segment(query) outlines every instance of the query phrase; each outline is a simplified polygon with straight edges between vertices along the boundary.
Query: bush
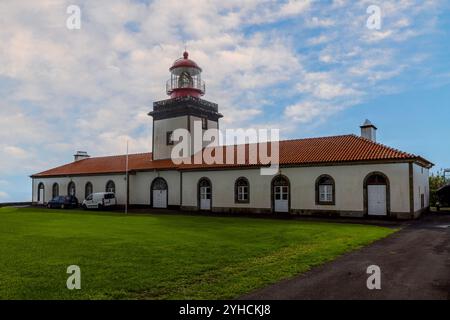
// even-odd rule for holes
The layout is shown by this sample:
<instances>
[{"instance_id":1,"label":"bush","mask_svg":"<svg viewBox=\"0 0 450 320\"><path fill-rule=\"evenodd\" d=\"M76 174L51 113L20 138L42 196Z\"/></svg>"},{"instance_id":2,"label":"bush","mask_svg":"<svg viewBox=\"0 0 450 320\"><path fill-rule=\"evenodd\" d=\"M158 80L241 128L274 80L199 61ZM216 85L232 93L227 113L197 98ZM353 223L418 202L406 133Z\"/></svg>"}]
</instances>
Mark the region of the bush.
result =
<instances>
[{"instance_id":1,"label":"bush","mask_svg":"<svg viewBox=\"0 0 450 320\"><path fill-rule=\"evenodd\" d=\"M435 207L438 200L437 194L437 190L430 190L430 205L431 207Z\"/></svg>"}]
</instances>

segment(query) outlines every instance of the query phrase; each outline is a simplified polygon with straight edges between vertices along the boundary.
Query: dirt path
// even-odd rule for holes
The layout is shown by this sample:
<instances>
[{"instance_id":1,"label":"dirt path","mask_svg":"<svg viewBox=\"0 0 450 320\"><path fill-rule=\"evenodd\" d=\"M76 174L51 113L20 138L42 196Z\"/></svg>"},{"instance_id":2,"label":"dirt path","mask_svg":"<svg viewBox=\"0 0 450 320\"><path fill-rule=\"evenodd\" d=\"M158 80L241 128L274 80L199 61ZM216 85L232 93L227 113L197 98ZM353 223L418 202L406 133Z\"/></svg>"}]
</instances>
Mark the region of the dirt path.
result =
<instances>
[{"instance_id":1,"label":"dirt path","mask_svg":"<svg viewBox=\"0 0 450 320\"><path fill-rule=\"evenodd\" d=\"M355 252L344 255L336 260L289 280L285 280L271 286L261 289L242 297L242 299L385 299L450 299L450 215L441 215L433 214L411 223L398 233ZM369 265L378 265L381 269L381 290L367 290L366 281L369 276L366 271Z\"/></svg>"}]
</instances>

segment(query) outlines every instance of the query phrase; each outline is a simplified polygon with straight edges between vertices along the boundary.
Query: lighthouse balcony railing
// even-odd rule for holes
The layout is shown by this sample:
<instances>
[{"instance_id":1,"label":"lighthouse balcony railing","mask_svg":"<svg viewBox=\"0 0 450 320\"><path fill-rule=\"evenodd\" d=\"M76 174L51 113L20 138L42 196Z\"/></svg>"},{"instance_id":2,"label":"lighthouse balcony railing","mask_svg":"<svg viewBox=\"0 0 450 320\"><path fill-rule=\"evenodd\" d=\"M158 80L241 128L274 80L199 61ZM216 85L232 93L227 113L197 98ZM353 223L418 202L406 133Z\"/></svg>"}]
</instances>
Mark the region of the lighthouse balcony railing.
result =
<instances>
[{"instance_id":1,"label":"lighthouse balcony railing","mask_svg":"<svg viewBox=\"0 0 450 320\"><path fill-rule=\"evenodd\" d=\"M171 94L174 90L183 89L194 89L200 91L203 95L205 92L205 82L201 80L197 79L194 79L188 83L179 81L177 78L173 78L175 79L169 79L166 84L166 90L168 94Z\"/></svg>"}]
</instances>

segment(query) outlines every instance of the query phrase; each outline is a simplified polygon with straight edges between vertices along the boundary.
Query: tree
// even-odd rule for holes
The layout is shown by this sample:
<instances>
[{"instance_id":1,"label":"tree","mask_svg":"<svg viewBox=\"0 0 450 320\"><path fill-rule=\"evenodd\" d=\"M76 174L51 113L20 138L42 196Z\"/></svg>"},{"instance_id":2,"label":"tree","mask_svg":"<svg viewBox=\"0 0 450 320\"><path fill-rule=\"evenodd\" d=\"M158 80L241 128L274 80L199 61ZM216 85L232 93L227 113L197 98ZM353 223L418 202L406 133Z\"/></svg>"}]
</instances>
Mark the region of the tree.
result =
<instances>
[{"instance_id":1,"label":"tree","mask_svg":"<svg viewBox=\"0 0 450 320\"><path fill-rule=\"evenodd\" d=\"M437 195L436 191L443 186L447 184L446 182L447 182L444 176L442 171L438 171L435 176L434 172L429 178L430 194L430 204L433 208L435 206L438 199L437 200Z\"/></svg>"},{"instance_id":2,"label":"tree","mask_svg":"<svg viewBox=\"0 0 450 320\"><path fill-rule=\"evenodd\" d=\"M429 178L430 191L431 190L436 190L440 188L445 185L446 185L446 181L442 173L442 171L438 171L435 176L434 172Z\"/></svg>"}]
</instances>

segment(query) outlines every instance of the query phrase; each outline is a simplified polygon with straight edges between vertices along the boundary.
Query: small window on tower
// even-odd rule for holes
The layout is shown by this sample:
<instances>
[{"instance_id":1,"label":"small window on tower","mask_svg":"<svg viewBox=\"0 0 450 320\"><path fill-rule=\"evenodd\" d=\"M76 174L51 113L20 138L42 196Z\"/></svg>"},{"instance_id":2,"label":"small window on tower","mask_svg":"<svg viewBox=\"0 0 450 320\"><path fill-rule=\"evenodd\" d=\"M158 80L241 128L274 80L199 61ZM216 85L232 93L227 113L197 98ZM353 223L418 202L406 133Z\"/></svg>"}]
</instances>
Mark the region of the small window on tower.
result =
<instances>
[{"instance_id":1,"label":"small window on tower","mask_svg":"<svg viewBox=\"0 0 450 320\"><path fill-rule=\"evenodd\" d=\"M168 145L172 145L174 144L173 135L173 131L168 131L170 132L167 132L166 140L166 144Z\"/></svg>"},{"instance_id":2,"label":"small window on tower","mask_svg":"<svg viewBox=\"0 0 450 320\"><path fill-rule=\"evenodd\" d=\"M208 119L206 118L202 118L202 128L203 130L207 130L208 128Z\"/></svg>"}]
</instances>

